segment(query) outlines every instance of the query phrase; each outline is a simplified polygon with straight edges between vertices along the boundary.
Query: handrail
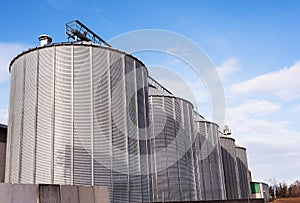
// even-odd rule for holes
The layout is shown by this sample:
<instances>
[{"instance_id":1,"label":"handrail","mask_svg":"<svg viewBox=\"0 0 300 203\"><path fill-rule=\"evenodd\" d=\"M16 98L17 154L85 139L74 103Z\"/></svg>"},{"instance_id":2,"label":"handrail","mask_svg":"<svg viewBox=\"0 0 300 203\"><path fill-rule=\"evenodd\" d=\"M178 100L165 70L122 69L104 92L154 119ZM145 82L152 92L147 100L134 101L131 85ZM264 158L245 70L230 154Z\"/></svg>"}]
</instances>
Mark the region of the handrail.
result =
<instances>
[{"instance_id":1,"label":"handrail","mask_svg":"<svg viewBox=\"0 0 300 203\"><path fill-rule=\"evenodd\" d=\"M110 47L112 46L110 45L104 40L91 30L78 20L73 20L73 21L66 23L66 33L68 37L68 42L71 38L72 39L75 41L80 41L78 40L86 41L90 41L97 44L103 44Z\"/></svg>"}]
</instances>

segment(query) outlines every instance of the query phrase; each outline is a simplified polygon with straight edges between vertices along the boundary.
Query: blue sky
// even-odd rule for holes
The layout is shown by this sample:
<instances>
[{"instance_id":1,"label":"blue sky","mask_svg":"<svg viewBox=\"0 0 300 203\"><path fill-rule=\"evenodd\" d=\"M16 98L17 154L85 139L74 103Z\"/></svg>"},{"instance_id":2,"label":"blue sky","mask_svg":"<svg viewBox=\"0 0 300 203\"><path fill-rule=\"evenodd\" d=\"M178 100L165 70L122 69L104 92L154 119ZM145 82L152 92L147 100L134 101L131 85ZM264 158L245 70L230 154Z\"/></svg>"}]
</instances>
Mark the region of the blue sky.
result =
<instances>
[{"instance_id":1,"label":"blue sky","mask_svg":"<svg viewBox=\"0 0 300 203\"><path fill-rule=\"evenodd\" d=\"M119 1L115 2L109 1L51 0L7 1L2 3L0 42L0 122L6 122L8 104L9 84L8 63L16 54L30 47L38 45L38 35L45 33L51 35L54 42L66 41L64 24L74 19L79 19L103 38L108 40L126 32L143 29L161 29L170 31L183 35L198 44L207 54L215 65L222 79L226 96L226 121L229 125L237 142L247 148L250 168L253 174L254 180L263 181L273 178L290 183L300 178L300 115L300 62L300 2L296 0L242 1L235 0L219 1L212 0L206 1ZM149 66L155 65L167 67L180 75L184 72L184 64L169 56L160 53L137 53L136 56ZM199 92L196 102L201 113L210 118L210 108L209 93L204 90ZM175 81L168 80L164 85L172 84L171 88L177 95L185 97L183 85L176 86ZM163 81L169 79L161 75L157 75ZM185 78L186 83L195 88L192 83ZM155 76L155 66L150 71ZM200 85L199 90L203 89L206 85Z\"/></svg>"}]
</instances>

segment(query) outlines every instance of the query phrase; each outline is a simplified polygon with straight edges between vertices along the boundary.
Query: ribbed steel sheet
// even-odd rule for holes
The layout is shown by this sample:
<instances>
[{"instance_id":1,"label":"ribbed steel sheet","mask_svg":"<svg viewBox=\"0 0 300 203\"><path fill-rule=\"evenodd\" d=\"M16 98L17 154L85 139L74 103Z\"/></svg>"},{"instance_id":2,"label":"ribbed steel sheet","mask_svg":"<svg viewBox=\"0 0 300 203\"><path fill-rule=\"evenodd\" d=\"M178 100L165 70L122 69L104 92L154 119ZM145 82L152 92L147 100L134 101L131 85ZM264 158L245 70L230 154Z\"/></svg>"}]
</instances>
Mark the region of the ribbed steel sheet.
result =
<instances>
[{"instance_id":1,"label":"ribbed steel sheet","mask_svg":"<svg viewBox=\"0 0 300 203\"><path fill-rule=\"evenodd\" d=\"M192 144L193 140L193 122L192 111L193 107L191 103L182 99L171 96L152 94L150 88L149 99L149 103L151 124L152 128L150 134L150 149L151 155L150 166L152 173L152 201L175 201L188 200L186 201L196 200L196 185L195 181Z\"/></svg>"},{"instance_id":2,"label":"ribbed steel sheet","mask_svg":"<svg viewBox=\"0 0 300 203\"><path fill-rule=\"evenodd\" d=\"M248 176L248 168L247 157L246 148L238 146L235 147L236 152L236 156L238 169L239 175L239 181L240 185L241 197L242 199L246 199L250 198L250 193L251 195L250 188L250 182Z\"/></svg>"},{"instance_id":3,"label":"ribbed steel sheet","mask_svg":"<svg viewBox=\"0 0 300 203\"><path fill-rule=\"evenodd\" d=\"M197 196L199 200L221 200L225 199L225 191L223 170L221 154L221 149L220 142L218 134L218 126L214 123L205 120L201 120L195 119L194 123L195 135L195 158L194 162L197 163L194 167L196 172L194 176L198 179L197 184Z\"/></svg>"},{"instance_id":4,"label":"ribbed steel sheet","mask_svg":"<svg viewBox=\"0 0 300 203\"><path fill-rule=\"evenodd\" d=\"M64 43L35 48L21 54L14 59L10 66L11 78L8 143L8 156L6 170L6 182L17 183L75 184L86 185L103 185L109 187L111 202L133 202L150 201L150 181L147 152L150 145L147 140L149 133L145 128L149 125L148 90L147 81L148 73L144 65L137 59L123 52L111 48L89 43Z\"/></svg>"},{"instance_id":5,"label":"ribbed steel sheet","mask_svg":"<svg viewBox=\"0 0 300 203\"><path fill-rule=\"evenodd\" d=\"M226 193L227 199L240 199L241 197L240 188L239 177L237 161L235 147L235 141L233 138L229 137L221 136L220 138L222 151L222 155L224 174L225 181Z\"/></svg>"}]
</instances>

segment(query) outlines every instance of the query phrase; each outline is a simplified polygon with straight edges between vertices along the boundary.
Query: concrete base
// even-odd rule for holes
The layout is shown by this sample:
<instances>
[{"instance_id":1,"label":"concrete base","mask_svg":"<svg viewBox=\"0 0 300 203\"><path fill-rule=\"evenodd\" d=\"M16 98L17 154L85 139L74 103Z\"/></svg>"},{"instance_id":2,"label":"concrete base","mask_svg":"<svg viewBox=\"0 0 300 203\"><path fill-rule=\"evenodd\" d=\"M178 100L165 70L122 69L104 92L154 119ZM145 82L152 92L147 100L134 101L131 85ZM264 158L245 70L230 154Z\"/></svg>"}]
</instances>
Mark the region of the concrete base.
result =
<instances>
[{"instance_id":1,"label":"concrete base","mask_svg":"<svg viewBox=\"0 0 300 203\"><path fill-rule=\"evenodd\" d=\"M87 186L65 185L31 184L16 184L0 183L0 202L11 203L38 203L36 202L45 203L109 203L109 195L107 187L93 186Z\"/></svg>"},{"instance_id":2,"label":"concrete base","mask_svg":"<svg viewBox=\"0 0 300 203\"><path fill-rule=\"evenodd\" d=\"M108 187L96 186L94 186L94 193L95 199L95 203L109 203L109 196Z\"/></svg>"},{"instance_id":3,"label":"concrete base","mask_svg":"<svg viewBox=\"0 0 300 203\"><path fill-rule=\"evenodd\" d=\"M195 201L175 201L171 203L265 203L264 199L237 199L233 200L211 200ZM160 202L152 202L155 203L162 203Z\"/></svg>"},{"instance_id":4,"label":"concrete base","mask_svg":"<svg viewBox=\"0 0 300 203\"><path fill-rule=\"evenodd\" d=\"M11 187L11 203L33 203L37 202L38 198L38 185L32 184L12 184Z\"/></svg>"},{"instance_id":5,"label":"concrete base","mask_svg":"<svg viewBox=\"0 0 300 203\"><path fill-rule=\"evenodd\" d=\"M7 183L1 183L0 186L0 193L1 203L2 201L5 202L11 202L11 185Z\"/></svg>"},{"instance_id":6,"label":"concrete base","mask_svg":"<svg viewBox=\"0 0 300 203\"><path fill-rule=\"evenodd\" d=\"M61 202L66 203L79 203L79 199L78 186L72 185L61 185L60 189L61 197Z\"/></svg>"},{"instance_id":7,"label":"concrete base","mask_svg":"<svg viewBox=\"0 0 300 203\"><path fill-rule=\"evenodd\" d=\"M79 202L81 203L82 201L82 203L86 202L87 203L92 202L94 203L94 198L95 200L94 193L94 187L90 186L78 186L79 188Z\"/></svg>"}]
</instances>

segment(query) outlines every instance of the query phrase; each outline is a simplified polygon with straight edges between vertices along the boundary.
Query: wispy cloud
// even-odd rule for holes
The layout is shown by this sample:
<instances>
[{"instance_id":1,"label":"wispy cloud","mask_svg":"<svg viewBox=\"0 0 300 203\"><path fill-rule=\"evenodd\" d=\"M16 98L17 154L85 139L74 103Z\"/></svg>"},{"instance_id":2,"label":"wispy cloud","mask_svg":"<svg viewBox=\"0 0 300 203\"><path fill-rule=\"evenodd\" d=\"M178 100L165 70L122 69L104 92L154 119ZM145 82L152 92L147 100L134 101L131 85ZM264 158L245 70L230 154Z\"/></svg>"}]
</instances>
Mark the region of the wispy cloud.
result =
<instances>
[{"instance_id":1,"label":"wispy cloud","mask_svg":"<svg viewBox=\"0 0 300 203\"><path fill-rule=\"evenodd\" d=\"M300 140L300 132L294 131L290 129L290 121L284 120L285 119L278 120L277 114L278 116L283 109L280 103L264 100L254 99L256 100L248 100L244 103L234 107L227 109L227 122L232 130L232 134L238 144L244 145L247 149L249 161L249 165L252 170L255 180L263 181L262 180L274 177L280 178L290 182L294 180L293 174L297 174L297 170L290 169L291 165L299 160L300 148L299 150ZM272 170L275 168L280 168L280 170ZM291 172L290 176L285 175ZM281 167L283 166L289 166L287 167Z\"/></svg>"},{"instance_id":2,"label":"wispy cloud","mask_svg":"<svg viewBox=\"0 0 300 203\"><path fill-rule=\"evenodd\" d=\"M29 45L18 43L8 43L0 42L0 52L1 50L0 59L0 84L5 82L8 80L9 76L9 64L12 59L18 54L30 47Z\"/></svg>"},{"instance_id":3,"label":"wispy cloud","mask_svg":"<svg viewBox=\"0 0 300 203\"><path fill-rule=\"evenodd\" d=\"M241 116L245 117L246 116L263 117L275 112L279 111L281 108L280 104L266 100L252 99L253 100L248 100L244 103L234 108L229 108L230 114L231 115L235 118L237 118Z\"/></svg>"},{"instance_id":4,"label":"wispy cloud","mask_svg":"<svg viewBox=\"0 0 300 203\"><path fill-rule=\"evenodd\" d=\"M278 97L284 100L291 100L300 97L300 85L299 81L300 69L300 60L290 67L286 67L279 70L261 75L249 80L236 84L234 84L231 88L233 92L244 95L270 95Z\"/></svg>"},{"instance_id":5,"label":"wispy cloud","mask_svg":"<svg viewBox=\"0 0 300 203\"><path fill-rule=\"evenodd\" d=\"M237 72L240 68L241 67L241 63L239 59L235 58L230 58L225 61L218 67L217 66L217 70L219 74L223 81L225 81L230 76Z\"/></svg>"}]
</instances>

